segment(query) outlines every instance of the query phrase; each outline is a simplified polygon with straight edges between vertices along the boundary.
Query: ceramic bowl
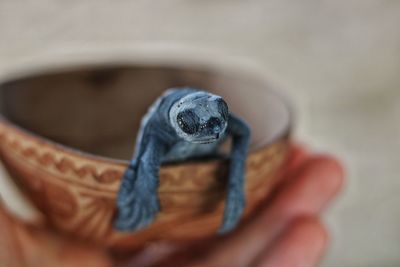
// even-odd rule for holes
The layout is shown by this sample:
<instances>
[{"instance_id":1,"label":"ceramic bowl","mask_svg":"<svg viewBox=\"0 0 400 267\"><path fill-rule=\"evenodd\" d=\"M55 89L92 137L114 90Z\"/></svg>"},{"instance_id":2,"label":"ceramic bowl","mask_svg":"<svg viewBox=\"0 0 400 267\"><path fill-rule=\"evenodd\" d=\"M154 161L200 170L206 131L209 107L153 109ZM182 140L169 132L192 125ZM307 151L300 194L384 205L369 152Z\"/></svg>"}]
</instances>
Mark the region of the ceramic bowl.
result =
<instances>
[{"instance_id":1,"label":"ceramic bowl","mask_svg":"<svg viewBox=\"0 0 400 267\"><path fill-rule=\"evenodd\" d=\"M122 65L110 64L85 65L31 73L3 81L0 86L0 156L10 175L32 202L44 215L50 225L59 231L79 239L97 243L118 250L129 250L156 240L185 240L214 235L221 221L224 202L224 190L227 173L227 162L221 158L195 162L186 162L162 166L160 176L159 196L162 210L152 225L140 231L129 233L116 232L111 225L115 214L115 201L122 175L133 152L135 137L141 118L151 103L167 88L179 86L191 86L205 89L223 96L229 104L231 111L243 117L252 127L252 142L247 162L246 183L247 204L246 217L266 197L277 180L288 153L291 118L288 106L262 77L246 74L241 71L226 70L212 65L150 63L152 64L131 63Z\"/></svg>"}]
</instances>

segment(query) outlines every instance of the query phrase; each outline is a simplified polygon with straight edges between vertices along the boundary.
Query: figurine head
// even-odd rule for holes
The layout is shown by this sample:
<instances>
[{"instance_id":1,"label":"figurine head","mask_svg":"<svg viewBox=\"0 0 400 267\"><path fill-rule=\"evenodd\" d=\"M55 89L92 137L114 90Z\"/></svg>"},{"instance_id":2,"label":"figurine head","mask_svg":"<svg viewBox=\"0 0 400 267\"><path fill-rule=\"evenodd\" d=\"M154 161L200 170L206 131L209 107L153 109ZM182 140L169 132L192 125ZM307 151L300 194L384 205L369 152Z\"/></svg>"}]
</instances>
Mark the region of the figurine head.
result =
<instances>
[{"instance_id":1,"label":"figurine head","mask_svg":"<svg viewBox=\"0 0 400 267\"><path fill-rule=\"evenodd\" d=\"M229 112L226 102L219 96L203 91L197 91L182 98L174 103L170 110L169 115L170 121L178 136L191 143L210 143L219 140L224 134L226 130L228 122Z\"/></svg>"}]
</instances>

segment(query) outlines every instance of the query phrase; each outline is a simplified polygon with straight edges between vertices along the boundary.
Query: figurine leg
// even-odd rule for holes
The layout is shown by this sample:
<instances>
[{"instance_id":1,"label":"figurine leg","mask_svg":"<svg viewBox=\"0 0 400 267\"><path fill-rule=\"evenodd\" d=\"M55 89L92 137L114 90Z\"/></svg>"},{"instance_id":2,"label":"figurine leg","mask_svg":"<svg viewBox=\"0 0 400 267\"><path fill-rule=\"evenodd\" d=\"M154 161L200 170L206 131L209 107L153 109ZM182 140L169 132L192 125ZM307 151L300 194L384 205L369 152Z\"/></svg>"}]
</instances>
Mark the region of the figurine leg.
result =
<instances>
[{"instance_id":1,"label":"figurine leg","mask_svg":"<svg viewBox=\"0 0 400 267\"><path fill-rule=\"evenodd\" d=\"M246 123L238 118L231 116L229 122L229 131L233 139L230 161L229 176L223 222L219 230L219 233L225 233L234 229L240 220L245 206L245 195L244 191L245 181L245 167L247 154L250 138L250 130Z\"/></svg>"},{"instance_id":2,"label":"figurine leg","mask_svg":"<svg viewBox=\"0 0 400 267\"><path fill-rule=\"evenodd\" d=\"M163 150L156 146L156 140L150 140L143 154L137 162L137 171L131 173L127 170L118 198L117 204L118 208L118 215L115 224L116 229L123 231L138 230L150 224L160 209L159 205L157 192L158 184L158 175L160 163L160 151ZM129 175L135 176L131 178ZM125 184L125 177L126 179L126 187Z\"/></svg>"},{"instance_id":3,"label":"figurine leg","mask_svg":"<svg viewBox=\"0 0 400 267\"><path fill-rule=\"evenodd\" d=\"M235 228L239 221L243 212L245 205L244 180L244 167L238 166L233 167L235 168L230 168L230 172L227 191L224 213L223 221L219 231L221 234L229 232ZM231 164L237 165L240 163L231 158Z\"/></svg>"}]
</instances>

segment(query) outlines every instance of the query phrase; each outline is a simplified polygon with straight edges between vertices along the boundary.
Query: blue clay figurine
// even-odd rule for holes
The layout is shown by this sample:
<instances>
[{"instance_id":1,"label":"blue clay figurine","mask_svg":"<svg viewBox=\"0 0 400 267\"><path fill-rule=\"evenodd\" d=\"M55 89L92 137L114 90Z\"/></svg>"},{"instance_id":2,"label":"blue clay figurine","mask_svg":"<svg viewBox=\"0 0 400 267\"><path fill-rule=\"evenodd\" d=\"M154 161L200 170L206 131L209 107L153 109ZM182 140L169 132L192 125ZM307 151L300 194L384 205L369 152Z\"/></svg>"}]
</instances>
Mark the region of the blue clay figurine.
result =
<instances>
[{"instance_id":1,"label":"blue clay figurine","mask_svg":"<svg viewBox=\"0 0 400 267\"><path fill-rule=\"evenodd\" d=\"M114 226L119 231L129 231L141 229L151 223L160 209L157 191L160 165L165 162L178 161L215 155L220 145L228 136L232 136L232 144L230 156L230 162L226 201L223 220L218 233L225 233L234 229L239 222L245 206L244 184L245 170L245 164L250 138L250 128L244 121L229 112L226 102L219 96L191 88L168 89L150 108L147 114L143 117L136 143L135 153L123 177L117 200L118 211Z\"/></svg>"}]
</instances>

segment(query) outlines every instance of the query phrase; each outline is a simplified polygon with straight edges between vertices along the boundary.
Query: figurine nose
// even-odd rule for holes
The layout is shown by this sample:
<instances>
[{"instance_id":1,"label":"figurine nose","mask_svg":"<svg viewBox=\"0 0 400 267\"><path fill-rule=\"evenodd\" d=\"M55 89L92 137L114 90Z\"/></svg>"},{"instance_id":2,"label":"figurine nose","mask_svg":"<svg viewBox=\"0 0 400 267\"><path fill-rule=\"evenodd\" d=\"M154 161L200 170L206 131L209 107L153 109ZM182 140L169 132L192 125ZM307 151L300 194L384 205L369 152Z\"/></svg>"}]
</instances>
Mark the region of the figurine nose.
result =
<instances>
[{"instance_id":1,"label":"figurine nose","mask_svg":"<svg viewBox=\"0 0 400 267\"><path fill-rule=\"evenodd\" d=\"M221 127L218 125L213 127L213 131L215 134L219 134L221 131Z\"/></svg>"},{"instance_id":2,"label":"figurine nose","mask_svg":"<svg viewBox=\"0 0 400 267\"><path fill-rule=\"evenodd\" d=\"M210 119L208 123L210 128L211 128L212 133L216 135L217 139L218 138L220 134L222 129L221 128L221 123L219 119L214 117Z\"/></svg>"}]
</instances>

